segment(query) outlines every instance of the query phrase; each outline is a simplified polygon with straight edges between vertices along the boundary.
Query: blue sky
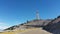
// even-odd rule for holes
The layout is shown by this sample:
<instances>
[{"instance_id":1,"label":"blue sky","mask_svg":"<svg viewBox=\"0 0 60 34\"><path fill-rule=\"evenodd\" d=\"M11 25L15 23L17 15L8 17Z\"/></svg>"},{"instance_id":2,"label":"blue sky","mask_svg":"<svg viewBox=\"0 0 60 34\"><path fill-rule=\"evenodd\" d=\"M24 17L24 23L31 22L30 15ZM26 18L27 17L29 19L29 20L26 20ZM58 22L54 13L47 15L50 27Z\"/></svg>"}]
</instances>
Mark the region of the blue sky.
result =
<instances>
[{"instance_id":1,"label":"blue sky","mask_svg":"<svg viewBox=\"0 0 60 34\"><path fill-rule=\"evenodd\" d=\"M36 18L36 10L39 10L39 15L41 19L51 19L57 17L59 14L60 16L60 0L0 0L0 25L1 23L0 28L1 30L3 26L4 28L3 29L8 27L11 26L25 22L28 20L32 20Z\"/></svg>"}]
</instances>

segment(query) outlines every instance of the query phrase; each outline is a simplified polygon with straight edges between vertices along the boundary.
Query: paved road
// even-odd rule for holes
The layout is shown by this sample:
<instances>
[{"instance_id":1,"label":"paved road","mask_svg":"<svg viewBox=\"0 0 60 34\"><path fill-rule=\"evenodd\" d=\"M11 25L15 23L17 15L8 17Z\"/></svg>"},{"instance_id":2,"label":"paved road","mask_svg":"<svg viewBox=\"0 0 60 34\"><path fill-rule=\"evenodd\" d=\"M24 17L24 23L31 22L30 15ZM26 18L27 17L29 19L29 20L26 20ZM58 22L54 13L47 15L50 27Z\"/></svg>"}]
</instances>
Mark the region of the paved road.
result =
<instances>
[{"instance_id":1,"label":"paved road","mask_svg":"<svg viewBox=\"0 0 60 34\"><path fill-rule=\"evenodd\" d=\"M18 33L21 34L52 34L46 31L41 29L37 29L35 30L31 30L26 32Z\"/></svg>"}]
</instances>

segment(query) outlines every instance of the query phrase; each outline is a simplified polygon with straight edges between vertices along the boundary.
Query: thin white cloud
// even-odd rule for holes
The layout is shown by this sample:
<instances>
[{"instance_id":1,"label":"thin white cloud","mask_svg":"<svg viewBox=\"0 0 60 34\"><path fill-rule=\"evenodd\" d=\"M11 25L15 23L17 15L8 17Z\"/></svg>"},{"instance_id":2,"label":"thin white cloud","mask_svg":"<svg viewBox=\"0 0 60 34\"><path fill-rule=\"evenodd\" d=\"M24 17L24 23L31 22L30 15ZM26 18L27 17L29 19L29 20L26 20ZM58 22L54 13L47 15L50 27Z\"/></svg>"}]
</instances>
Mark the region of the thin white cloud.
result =
<instances>
[{"instance_id":1,"label":"thin white cloud","mask_svg":"<svg viewBox=\"0 0 60 34\"><path fill-rule=\"evenodd\" d=\"M8 28L10 26L8 24L1 22L0 23L0 29L2 30Z\"/></svg>"}]
</instances>

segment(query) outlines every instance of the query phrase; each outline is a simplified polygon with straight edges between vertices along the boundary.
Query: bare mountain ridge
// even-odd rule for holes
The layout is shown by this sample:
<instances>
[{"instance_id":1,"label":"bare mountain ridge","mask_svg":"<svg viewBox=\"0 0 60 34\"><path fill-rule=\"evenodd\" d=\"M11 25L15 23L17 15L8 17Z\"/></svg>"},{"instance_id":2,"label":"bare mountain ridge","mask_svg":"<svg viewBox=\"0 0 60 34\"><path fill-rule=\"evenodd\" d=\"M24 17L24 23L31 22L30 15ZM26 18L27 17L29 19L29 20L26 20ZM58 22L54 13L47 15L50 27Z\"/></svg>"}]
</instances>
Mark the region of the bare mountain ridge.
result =
<instances>
[{"instance_id":1,"label":"bare mountain ridge","mask_svg":"<svg viewBox=\"0 0 60 34\"><path fill-rule=\"evenodd\" d=\"M39 19L41 20L35 20L37 19L30 21L25 22L27 23L18 24L20 25L15 25L4 30L12 30L16 28L20 28L21 29L26 28L37 27L42 27L47 25L51 20L52 19L43 20Z\"/></svg>"}]
</instances>

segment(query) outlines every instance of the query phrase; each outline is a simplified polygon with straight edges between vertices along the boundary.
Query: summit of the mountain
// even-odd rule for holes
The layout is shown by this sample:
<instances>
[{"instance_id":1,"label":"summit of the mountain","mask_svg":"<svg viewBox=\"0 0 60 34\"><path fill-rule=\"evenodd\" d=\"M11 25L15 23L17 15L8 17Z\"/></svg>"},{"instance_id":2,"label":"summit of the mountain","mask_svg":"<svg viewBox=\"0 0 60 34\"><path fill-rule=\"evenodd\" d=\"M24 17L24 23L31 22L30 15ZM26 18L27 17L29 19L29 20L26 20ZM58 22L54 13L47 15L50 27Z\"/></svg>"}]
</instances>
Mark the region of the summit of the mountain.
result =
<instances>
[{"instance_id":1,"label":"summit of the mountain","mask_svg":"<svg viewBox=\"0 0 60 34\"><path fill-rule=\"evenodd\" d=\"M48 20L50 19L45 20L41 20L41 19L38 20L34 19L36 20L27 21L26 23L18 24L20 25L15 25L4 30L14 30L16 28L20 28L21 29L26 28L37 27L42 27L47 25L51 20L52 19Z\"/></svg>"}]
</instances>

